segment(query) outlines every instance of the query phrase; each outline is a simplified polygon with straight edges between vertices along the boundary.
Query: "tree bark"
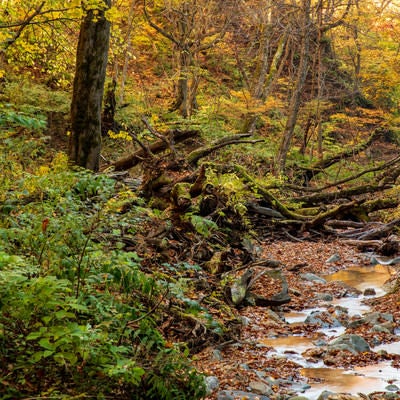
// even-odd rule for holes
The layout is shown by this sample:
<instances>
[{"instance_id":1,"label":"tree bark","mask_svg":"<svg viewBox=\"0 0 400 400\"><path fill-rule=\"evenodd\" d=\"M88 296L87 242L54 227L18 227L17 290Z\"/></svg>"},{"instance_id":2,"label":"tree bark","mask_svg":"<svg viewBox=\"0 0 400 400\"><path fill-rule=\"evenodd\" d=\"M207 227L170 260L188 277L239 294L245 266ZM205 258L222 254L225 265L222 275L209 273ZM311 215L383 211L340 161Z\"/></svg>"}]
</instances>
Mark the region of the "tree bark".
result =
<instances>
[{"instance_id":1,"label":"tree bark","mask_svg":"<svg viewBox=\"0 0 400 400\"><path fill-rule=\"evenodd\" d=\"M111 0L104 0L104 5L95 16L94 10L88 10L81 24L76 60L76 67L71 108L71 134L69 148L70 158L75 164L94 171L99 170L99 164L101 145L101 112L109 45L110 31L110 23L105 16L105 10L111 6Z\"/></svg>"},{"instance_id":2,"label":"tree bark","mask_svg":"<svg viewBox=\"0 0 400 400\"><path fill-rule=\"evenodd\" d=\"M300 53L300 58L296 80L292 96L290 102L288 117L276 161L277 172L283 172L285 168L287 155L289 150L298 116L301 102L301 96L306 80L308 71L309 63L310 33L310 15L311 1L309 0L304 1L303 14L302 39Z\"/></svg>"}]
</instances>

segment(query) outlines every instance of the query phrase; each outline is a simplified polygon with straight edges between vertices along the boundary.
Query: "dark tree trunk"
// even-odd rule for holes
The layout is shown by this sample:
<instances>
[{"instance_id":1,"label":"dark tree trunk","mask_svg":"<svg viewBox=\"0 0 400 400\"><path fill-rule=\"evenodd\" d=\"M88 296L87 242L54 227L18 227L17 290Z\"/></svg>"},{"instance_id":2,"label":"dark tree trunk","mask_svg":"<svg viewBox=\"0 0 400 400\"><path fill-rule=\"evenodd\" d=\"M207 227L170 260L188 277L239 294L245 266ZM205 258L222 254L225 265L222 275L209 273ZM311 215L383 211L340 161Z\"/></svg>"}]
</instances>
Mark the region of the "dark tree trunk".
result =
<instances>
[{"instance_id":1,"label":"dark tree trunk","mask_svg":"<svg viewBox=\"0 0 400 400\"><path fill-rule=\"evenodd\" d=\"M110 22L105 19L104 11L111 6L111 0L104 0L104 9L98 10L98 14L94 17L93 10L89 10L82 21L79 38L76 61L76 67L71 108L71 134L69 150L71 160L78 165L95 171L99 170L99 162L101 146L101 112L109 45L110 29Z\"/></svg>"}]
</instances>

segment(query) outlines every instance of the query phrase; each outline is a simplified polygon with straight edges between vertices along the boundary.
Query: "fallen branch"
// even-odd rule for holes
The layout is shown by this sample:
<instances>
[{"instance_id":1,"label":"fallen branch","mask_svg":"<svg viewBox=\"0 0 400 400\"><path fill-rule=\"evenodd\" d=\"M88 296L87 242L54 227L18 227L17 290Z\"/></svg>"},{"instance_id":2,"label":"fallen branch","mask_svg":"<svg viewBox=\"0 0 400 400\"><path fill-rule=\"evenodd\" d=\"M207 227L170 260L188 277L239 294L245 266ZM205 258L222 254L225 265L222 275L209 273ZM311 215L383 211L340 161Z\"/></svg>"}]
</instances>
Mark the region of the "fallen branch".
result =
<instances>
[{"instance_id":1,"label":"fallen branch","mask_svg":"<svg viewBox=\"0 0 400 400\"><path fill-rule=\"evenodd\" d=\"M265 141L263 139L253 140L243 140L243 138L252 136L246 133L247 134L238 134L226 137L216 141L207 146L202 147L191 152L187 157L187 162L191 165L195 166L200 159L223 147L230 145L237 144L241 144L248 143L253 144Z\"/></svg>"}]
</instances>

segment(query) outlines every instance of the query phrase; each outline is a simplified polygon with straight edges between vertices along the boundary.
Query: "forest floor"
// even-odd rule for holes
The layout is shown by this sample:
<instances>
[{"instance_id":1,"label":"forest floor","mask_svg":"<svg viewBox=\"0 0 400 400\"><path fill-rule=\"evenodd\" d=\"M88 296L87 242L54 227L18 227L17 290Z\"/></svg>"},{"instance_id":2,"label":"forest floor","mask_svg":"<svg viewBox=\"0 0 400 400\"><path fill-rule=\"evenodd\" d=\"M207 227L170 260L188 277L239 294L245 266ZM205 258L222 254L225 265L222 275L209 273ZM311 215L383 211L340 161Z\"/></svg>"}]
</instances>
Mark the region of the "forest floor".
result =
<instances>
[{"instance_id":1,"label":"forest floor","mask_svg":"<svg viewBox=\"0 0 400 400\"><path fill-rule=\"evenodd\" d=\"M303 366L290 359L293 353L302 352L301 347L297 350L286 350L288 357L271 352L271 341L265 344L269 338L301 336L314 341L328 339L319 329L321 325L303 322L289 323L284 318L290 312L317 308L324 304L328 309L324 317L327 323L337 315L338 307L331 302L325 302L322 295L331 294L333 299L356 296L362 296L361 292L339 281L321 282L311 280L303 275L309 273L322 277L340 270L371 265L371 256L345 244L339 241L297 242L269 241L263 244L263 257L278 260L284 264L283 271L289 283L289 293L292 299L290 303L271 310L264 307L243 307L240 312L245 325L238 340L217 347L209 346L195 357L197 368L209 376L216 376L219 380L219 390L233 390L232 397L217 397L218 390L206 399L236 399L235 392L242 397L244 392L255 395L269 394L269 398L285 398L289 395L298 394L293 383L297 381L306 385L297 385L297 390L307 387L307 382L301 372ZM358 366L374 365L385 360L391 362L393 367L399 368L400 356L373 351L373 346L378 343L385 343L399 340L399 336L394 334L400 325L400 303L398 295L387 295L379 297L372 296L370 300L365 300L370 306L370 312L387 313L393 315L393 322L389 331L376 332L367 324L351 327L350 321L358 320L359 316L344 315L345 333L361 335L371 345L371 351L352 354L346 351L337 351L324 353L323 346L316 351L309 350L304 356L308 361L318 363L322 358L325 365L330 367L352 369ZM280 290L276 288L278 283L265 275L257 281L254 291L267 298ZM395 267L391 270L392 280L399 275L400 269ZM370 399L384 398L381 392L376 392ZM307 398L307 390L303 395ZM361 387L358 392L363 392Z\"/></svg>"}]
</instances>

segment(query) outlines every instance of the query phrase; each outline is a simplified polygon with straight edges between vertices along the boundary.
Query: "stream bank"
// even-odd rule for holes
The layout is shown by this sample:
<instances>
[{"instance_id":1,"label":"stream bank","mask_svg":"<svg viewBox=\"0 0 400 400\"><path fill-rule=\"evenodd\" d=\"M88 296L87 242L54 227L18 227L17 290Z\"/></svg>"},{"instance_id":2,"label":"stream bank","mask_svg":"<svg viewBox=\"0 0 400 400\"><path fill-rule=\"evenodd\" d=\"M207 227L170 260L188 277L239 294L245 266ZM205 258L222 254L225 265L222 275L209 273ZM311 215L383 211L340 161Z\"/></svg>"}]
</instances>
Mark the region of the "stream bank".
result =
<instances>
[{"instance_id":1,"label":"stream bank","mask_svg":"<svg viewBox=\"0 0 400 400\"><path fill-rule=\"evenodd\" d=\"M356 399L368 395L370 399L391 399L400 398L400 347L399 343L400 304L398 295L386 295L384 288L386 282L394 279L400 273L397 265L371 265L371 255L361 253L341 243L272 242L265 245L263 256L281 261L287 267L283 270L288 281L292 300L289 304L273 309L258 307L248 307L241 310L243 328L240 339L214 348L207 348L197 356L197 365L213 382L208 399L226 400L239 398L260 399L297 399L300 395L304 399L326 399L331 392L331 398ZM256 292L267 297L279 290L279 283L270 277L264 275L255 285Z\"/></svg>"}]
</instances>

